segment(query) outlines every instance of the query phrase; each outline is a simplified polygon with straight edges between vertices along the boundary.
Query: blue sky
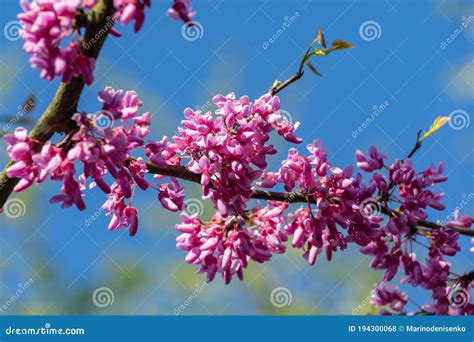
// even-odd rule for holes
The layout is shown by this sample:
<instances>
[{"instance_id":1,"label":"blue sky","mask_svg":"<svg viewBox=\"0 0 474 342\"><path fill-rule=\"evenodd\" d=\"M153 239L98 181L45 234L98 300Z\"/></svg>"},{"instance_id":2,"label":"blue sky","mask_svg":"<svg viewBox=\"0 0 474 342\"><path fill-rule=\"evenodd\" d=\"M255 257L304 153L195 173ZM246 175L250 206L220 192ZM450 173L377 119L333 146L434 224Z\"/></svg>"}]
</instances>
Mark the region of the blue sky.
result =
<instances>
[{"instance_id":1,"label":"blue sky","mask_svg":"<svg viewBox=\"0 0 474 342\"><path fill-rule=\"evenodd\" d=\"M169 1L154 1L141 31L135 34L130 27L120 27L122 38L109 37L97 62L94 84L84 91L79 106L80 111L94 112L98 109L97 92L105 86L136 90L142 97L145 109L153 114L153 138L174 134L185 107L203 107L215 94L232 92L256 98L265 92L277 78L283 80L296 71L302 54L320 26L324 29L327 41L344 39L357 47L349 51L338 51L327 57L315 58L314 63L324 76L320 79L308 71L300 81L280 93L282 107L294 121L302 122L298 132L305 141L300 148L318 137L330 152L332 165L344 166L354 162L355 149L367 150L372 143L392 158L404 157L412 147L418 129L427 129L437 115L448 115L454 111L469 119L474 111L472 98L474 79L473 60L474 20L469 21L474 12L468 1L194 1L201 38L193 41L183 39L182 24L164 16ZM50 304L49 313L61 312L61 297L113 282L116 276L109 271L114 268L125 280L127 271L142 267L151 279L130 291L116 287L117 303L105 311L89 308L86 313L169 313L188 296L194 284L183 284L177 272L192 272L193 268L184 264L184 255L174 249L174 225L179 217L161 210L154 195L142 194L138 202L143 214L138 236L131 239L123 232L106 232L107 220L101 212L91 225L85 221L97 213L105 197L95 190L86 196L87 210L83 212L49 205L46 200L59 191L59 184L44 183L28 196L26 215L18 220L0 219L2 290L7 294L31 276L36 280L34 289L12 307L13 312L30 312L32 307L44 309ZM329 265L323 262L310 269L298 256L278 257L266 270L262 265L252 269L246 283L236 283L226 288L219 282L212 284L212 292L190 306L189 313L259 314L267 312L256 304L247 287L269 277L270 288L281 285L294 289L295 303L309 313L350 313L350 308L339 302L350 295L354 285L351 279L358 273L368 272L368 261L358 254L349 252L350 257L339 256ZM413 159L419 168L444 160L449 180L439 189L447 193L445 213L434 213L433 219L443 219L467 197L462 213L473 215L473 123L461 129L446 127L428 140ZM38 71L29 68L27 55L21 49L21 40L10 41L1 35L2 89L0 95L0 116L13 115L28 93L35 92L39 101L33 114L36 119L46 107L59 83L40 80ZM14 19L19 9L17 1L2 1L1 28ZM50 268L54 270L57 293L39 294ZM472 255L465 253L455 258L459 272L472 268ZM376 37L363 39L361 25L375 21ZM280 153L269 164L275 169L286 154L287 145L279 143ZM342 275L334 276L332 268L349 267ZM369 118L374 119L356 135L352 133ZM370 277L381 280L382 274L369 272ZM469 239L463 238L460 245L469 248ZM6 161L5 153L0 153L0 161ZM360 300L366 291L362 283ZM468 23L460 33L463 19ZM315 290L326 295L314 297ZM338 305L329 305L333 297ZM188 193L198 195L195 188ZM373 113L382 104L384 109Z\"/></svg>"}]
</instances>

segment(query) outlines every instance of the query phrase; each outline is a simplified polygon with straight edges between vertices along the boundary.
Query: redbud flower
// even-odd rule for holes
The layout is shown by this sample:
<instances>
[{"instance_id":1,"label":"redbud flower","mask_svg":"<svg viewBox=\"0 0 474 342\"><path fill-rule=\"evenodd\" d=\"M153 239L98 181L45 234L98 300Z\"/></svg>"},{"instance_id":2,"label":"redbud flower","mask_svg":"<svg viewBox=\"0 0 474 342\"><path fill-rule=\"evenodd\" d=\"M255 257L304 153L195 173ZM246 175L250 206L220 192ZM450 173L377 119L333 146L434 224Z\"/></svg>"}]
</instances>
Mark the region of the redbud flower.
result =
<instances>
[{"instance_id":1,"label":"redbud flower","mask_svg":"<svg viewBox=\"0 0 474 342\"><path fill-rule=\"evenodd\" d=\"M387 156L381 153L377 150L375 146L371 146L369 150L369 159L359 150L356 151L356 156L357 166L364 171L368 172L372 172L375 170L381 169L384 165L383 159L387 159Z\"/></svg>"},{"instance_id":2,"label":"redbud flower","mask_svg":"<svg viewBox=\"0 0 474 342\"><path fill-rule=\"evenodd\" d=\"M372 291L371 298L371 304L378 306L388 306L396 312L401 312L404 308L408 300L407 295L399 290L395 285L388 285L384 283L379 283L376 288L376 289Z\"/></svg>"},{"instance_id":3,"label":"redbud flower","mask_svg":"<svg viewBox=\"0 0 474 342\"><path fill-rule=\"evenodd\" d=\"M23 47L25 51L31 55L30 61L33 68L41 69L41 78L52 80L57 76L61 77L63 82L69 82L72 77L78 77L82 75L83 79L86 84L91 84L93 80L92 73L95 67L95 59L87 57L81 53L78 40L74 36L72 41L67 44L63 43L66 37L78 30L75 26L75 18L82 5L82 0L61 0L49 1L33 0L29 2L26 0L21 0L21 5L24 11L17 16L22 24L22 37L25 41ZM90 1L87 6L93 5Z\"/></svg>"},{"instance_id":4,"label":"redbud flower","mask_svg":"<svg viewBox=\"0 0 474 342\"><path fill-rule=\"evenodd\" d=\"M168 9L167 14L170 17L174 19L180 19L185 23L192 25L192 19L196 14L196 13L192 8L191 0L174 0L174 3L171 8Z\"/></svg>"}]
</instances>

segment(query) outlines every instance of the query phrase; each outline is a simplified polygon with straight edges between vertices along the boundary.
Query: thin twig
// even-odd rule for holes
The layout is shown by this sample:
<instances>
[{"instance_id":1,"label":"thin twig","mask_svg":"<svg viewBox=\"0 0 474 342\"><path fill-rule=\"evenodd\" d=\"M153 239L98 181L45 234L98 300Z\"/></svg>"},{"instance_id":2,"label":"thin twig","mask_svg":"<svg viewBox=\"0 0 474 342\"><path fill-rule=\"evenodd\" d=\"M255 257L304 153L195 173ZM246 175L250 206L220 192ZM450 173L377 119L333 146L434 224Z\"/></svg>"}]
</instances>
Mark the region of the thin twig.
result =
<instances>
[{"instance_id":1,"label":"thin twig","mask_svg":"<svg viewBox=\"0 0 474 342\"><path fill-rule=\"evenodd\" d=\"M293 75L288 79L285 82L279 83L272 87L269 92L270 92L271 95L275 95L284 89L291 84L298 80L303 76L304 72L305 71L299 71Z\"/></svg>"},{"instance_id":2,"label":"thin twig","mask_svg":"<svg viewBox=\"0 0 474 342\"><path fill-rule=\"evenodd\" d=\"M420 136L422 132L422 130L419 130L417 133L416 142L412 149L407 156L406 159L411 158L420 147L421 149L421 143Z\"/></svg>"}]
</instances>

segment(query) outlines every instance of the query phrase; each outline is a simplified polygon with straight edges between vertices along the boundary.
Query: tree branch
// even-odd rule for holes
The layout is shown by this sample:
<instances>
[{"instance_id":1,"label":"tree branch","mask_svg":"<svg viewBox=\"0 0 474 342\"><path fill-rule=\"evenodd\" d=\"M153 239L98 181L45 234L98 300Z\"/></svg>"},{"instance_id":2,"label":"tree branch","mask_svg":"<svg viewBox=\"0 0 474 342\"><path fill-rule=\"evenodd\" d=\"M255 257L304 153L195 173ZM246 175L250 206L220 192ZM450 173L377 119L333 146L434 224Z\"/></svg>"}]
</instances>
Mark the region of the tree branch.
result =
<instances>
[{"instance_id":1,"label":"tree branch","mask_svg":"<svg viewBox=\"0 0 474 342\"><path fill-rule=\"evenodd\" d=\"M51 138L56 132L67 132L74 128L71 118L73 114L77 111L77 106L84 84L82 77L75 77L68 84L62 83L59 86L53 99L32 130L29 137L40 142L45 142ZM88 57L97 58L111 27L106 23L111 20L115 11L112 0L100 0L88 14L85 34L81 44L81 50L82 54ZM0 175L0 208L2 208L19 180L15 178L8 178L6 174L6 170L13 162L9 161Z\"/></svg>"},{"instance_id":2,"label":"tree branch","mask_svg":"<svg viewBox=\"0 0 474 342\"><path fill-rule=\"evenodd\" d=\"M254 190L251 198L255 199L270 200L291 203L311 203L316 204L316 200L311 196L307 196L303 193L289 192L279 192L260 190ZM200 184L201 176L192 172L186 166L173 166L159 167L149 162L145 162L149 173L156 174L178 178ZM467 236L474 236L474 230L457 227L449 227L430 221L426 221L418 221L417 226L432 229L446 228ZM379 203L381 213L388 216L392 215L392 211L387 207Z\"/></svg>"},{"instance_id":3,"label":"tree branch","mask_svg":"<svg viewBox=\"0 0 474 342\"><path fill-rule=\"evenodd\" d=\"M85 84L81 76L73 79L68 83L61 83L52 101L31 131L30 138L40 142L45 142L58 132L66 133L75 128L74 124L71 119L72 115L76 112L79 99ZM111 27L106 24L112 19L115 12L112 0L99 0L92 10L88 13L86 31L81 44L81 51L85 56L97 58ZM294 192L279 192L260 190L255 190L251 197L255 199L270 200L292 203L316 203L314 197ZM158 167L151 163L146 162L149 173L178 178L200 184L201 176L192 172L186 166L174 166ZM7 178L5 170L14 163L10 160L0 174L0 209L4 205L19 180L15 178ZM301 62L299 70L284 82L276 82L269 91L270 94L275 95L302 77L304 63L311 48L317 39L309 47ZM429 221L418 221L418 226L436 230L445 226ZM457 227L445 227L464 235L474 236L474 230ZM419 138L420 132L418 132L416 145L410 153L407 158L411 157L421 145ZM389 208L380 204L381 212L389 217L393 212Z\"/></svg>"},{"instance_id":4,"label":"tree branch","mask_svg":"<svg viewBox=\"0 0 474 342\"><path fill-rule=\"evenodd\" d=\"M291 84L298 80L303 76L304 72L303 70L297 72L285 81L281 83L276 83L269 91L270 94L274 96L275 95L284 89Z\"/></svg>"},{"instance_id":5,"label":"tree branch","mask_svg":"<svg viewBox=\"0 0 474 342\"><path fill-rule=\"evenodd\" d=\"M412 149L409 153L405 159L411 158L420 147L421 149L421 143L420 136L422 132L420 129L417 133L416 142Z\"/></svg>"}]
</instances>

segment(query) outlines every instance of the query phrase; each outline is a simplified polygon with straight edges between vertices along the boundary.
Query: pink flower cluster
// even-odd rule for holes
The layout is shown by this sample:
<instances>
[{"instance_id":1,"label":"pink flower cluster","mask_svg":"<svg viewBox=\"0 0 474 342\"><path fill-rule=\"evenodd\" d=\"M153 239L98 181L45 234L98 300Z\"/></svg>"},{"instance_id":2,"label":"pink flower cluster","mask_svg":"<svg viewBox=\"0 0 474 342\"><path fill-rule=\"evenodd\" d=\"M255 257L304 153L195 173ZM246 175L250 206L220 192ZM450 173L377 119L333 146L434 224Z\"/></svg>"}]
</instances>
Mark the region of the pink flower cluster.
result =
<instances>
[{"instance_id":1,"label":"pink flower cluster","mask_svg":"<svg viewBox=\"0 0 474 342\"><path fill-rule=\"evenodd\" d=\"M307 199L308 205L302 206L293 213L288 214L288 223L285 228L288 235L293 235L291 246L304 249L304 256L312 266L315 263L318 255L325 250L327 259L331 261L333 252L346 249L348 243L353 242L363 246L381 235L380 223L384 218L365 212L364 203L374 201L372 197L375 190L374 186L368 187L363 184L360 174L352 178L353 169L351 165L343 169L331 166L327 159L327 153L318 140L307 146L310 156L300 155L296 150L290 149L287 159L283 161L279 171L266 173L259 185L263 187L270 188L281 182L284 186L285 190L304 195ZM348 234L342 234L345 229ZM310 207L315 204L314 210ZM343 228L342 232L338 227Z\"/></svg>"},{"instance_id":2,"label":"pink flower cluster","mask_svg":"<svg viewBox=\"0 0 474 342\"><path fill-rule=\"evenodd\" d=\"M40 77L49 80L59 77L66 83L74 77L82 76L85 83L89 85L93 82L93 72L95 68L95 59L85 55L81 48L82 37L80 32L81 26L87 26L87 10L92 8L98 0L30 0L19 0L23 11L17 15L22 27L21 34L24 41L23 49L31 55L30 62L32 67L41 70ZM115 9L114 22L117 17L124 26L134 20L134 30L138 31L142 27L145 17L145 9L151 5L151 0L113 0ZM195 13L192 9L191 0L175 0L172 7L168 11L168 16L190 23ZM112 27L111 34L120 36L119 32ZM86 50L91 42L85 42Z\"/></svg>"},{"instance_id":3,"label":"pink flower cluster","mask_svg":"<svg viewBox=\"0 0 474 342\"><path fill-rule=\"evenodd\" d=\"M95 60L82 54L77 37L76 17L83 4L81 0L60 0L48 1L34 0L30 3L26 0L20 0L24 12L17 15L22 25L22 37L25 41L23 47L25 51L31 55L30 61L33 68L41 69L41 78L51 80L58 76L62 78L63 82L69 82L72 77L83 76L85 84L91 84L93 80L93 72L95 65ZM70 34L74 38L68 43L62 44Z\"/></svg>"},{"instance_id":4,"label":"pink flower cluster","mask_svg":"<svg viewBox=\"0 0 474 342\"><path fill-rule=\"evenodd\" d=\"M299 155L296 150L290 150L287 160L283 161L279 172L265 174L259 186L272 187L277 183L283 183L285 190L302 194L308 198L308 207L303 206L288 215L289 221L285 228L288 235L293 235L292 244L294 248L303 248L305 257L311 265L315 263L317 256L324 250L329 261L333 252L347 248L347 244L354 242L361 246L362 253L374 256L371 265L375 269L385 270L385 282L393 279L401 266L404 273L401 281L416 286L420 286L432 292L433 304L428 304L423 307L424 312L439 314L452 313L453 309L449 299L449 280L450 264L444 260L444 256L453 256L461 250L457 242L460 234L448 228L453 227L469 228L472 224L472 217L457 215L455 219L425 235L429 242L428 256L425 265L417 261L416 254L408 251L408 247L419 237L416 229L418 222L428 219L427 209L444 210L444 205L440 202L445 195L435 191L434 185L446 181L447 177L442 175L443 165L436 167L432 165L420 173L415 170L410 159L396 160L389 166L383 162L387 157L371 146L368 158L360 151L356 151L356 160L359 168L372 174L368 185L363 184L360 173L353 177L351 165L343 169L331 167L327 161L327 155L318 141L308 146L311 155L307 157ZM389 298L393 310L400 311L403 297L396 293L390 298L387 291L381 298ZM472 304L455 309L458 314L472 314ZM388 176L375 172L382 169L388 169ZM387 203L395 203L398 207L391 210ZM383 208L389 219L384 219L381 215ZM312 203L317 204L314 210L310 208Z\"/></svg>"},{"instance_id":5,"label":"pink flower cluster","mask_svg":"<svg viewBox=\"0 0 474 342\"><path fill-rule=\"evenodd\" d=\"M403 311L408 301L408 296L404 293L399 290L395 285L388 285L384 283L380 283L371 293L371 304L377 306L383 307L384 306L388 306L392 311L381 310L381 314L386 314L399 313Z\"/></svg>"},{"instance_id":6,"label":"pink flower cluster","mask_svg":"<svg viewBox=\"0 0 474 342\"><path fill-rule=\"evenodd\" d=\"M252 104L247 96L237 99L233 93L226 96L220 95L214 97L213 101L217 108L214 116L212 112L203 113L187 108L184 112L186 119L181 122L183 127L178 128L178 135L173 138L173 142L169 147L177 154L190 159L187 164L190 171L200 175L204 198L210 198L220 213L224 218L236 215L243 215L247 203L250 199L253 192L253 182L262 176L263 172L267 165L266 157L277 152L273 145L267 143L271 132L276 131L287 140L293 142L301 142L293 133L295 127L281 117L279 99L268 94L261 97Z\"/></svg>"},{"instance_id":7,"label":"pink flower cluster","mask_svg":"<svg viewBox=\"0 0 474 342\"><path fill-rule=\"evenodd\" d=\"M283 209L288 206L284 203L270 203L264 208L257 207L249 211L245 211L253 193L253 183L262 176L267 165L267 155L275 154L276 150L273 145L267 144L271 132L275 131L287 141L298 143L302 140L295 136L294 132L298 124L293 125L283 118L280 112L280 103L278 98L267 94L252 102L245 96L238 99L234 94L214 96L213 101L217 108L214 113L210 112L204 113L187 108L184 112L186 118L171 143L165 138L161 141L148 144L146 153L152 163L160 168L169 165L180 165L181 160L187 160L187 168L195 174L199 175L203 191L203 198L210 198L218 212L211 222L203 223L195 216L184 215L182 224L176 227L182 234L177 240L177 246L187 252L186 262L202 266L199 272L207 272L209 281L213 279L217 273L221 273L227 284L235 273L241 280L249 259L259 262L268 261L273 253L283 253L285 249L283 243L287 238L281 220ZM165 208L174 211L183 209L182 187L173 178L171 183L162 185L159 199ZM250 231L246 225L246 220L254 221L254 231Z\"/></svg>"},{"instance_id":8,"label":"pink flower cluster","mask_svg":"<svg viewBox=\"0 0 474 342\"><path fill-rule=\"evenodd\" d=\"M110 197L103 207L111 217L109 228L129 227L131 236L136 233L138 221L137 211L131 204L135 185L144 190L148 189L148 182L143 178L147 170L144 159L130 159L130 152L145 145L143 139L148 135L151 117L150 113L138 114L141 103L136 92L117 90L107 87L98 96L103 105L103 109L95 114L77 113L72 118L77 123L78 129L67 136L55 146L49 141L36 153L36 148L40 145L28 137L25 129L18 128L13 135L4 136L8 146L7 152L15 163L7 169L8 177L21 178L14 191L22 191L34 182L41 183L49 176L54 180L63 181L62 193L51 198L51 203L62 202L62 207L69 207L74 204L81 210L85 209L83 198L87 178L92 180L91 187L96 186ZM76 163L81 163L83 173L76 175ZM104 178L109 173L113 180L112 186Z\"/></svg>"},{"instance_id":9,"label":"pink flower cluster","mask_svg":"<svg viewBox=\"0 0 474 342\"><path fill-rule=\"evenodd\" d=\"M103 207L111 218L109 229L128 228L131 236L138 230L138 210L132 204L136 187L145 190L151 187L157 190L159 203L171 212L185 209L184 187L172 176L166 182L160 172L169 175L172 168L185 172L175 176L201 183L203 197L211 200L217 212L208 223L196 215L182 214L182 222L175 226L180 233L176 240L178 248L186 252L185 261L199 267L198 273L206 273L209 282L219 273L227 284L236 276L242 280L244 270L250 261L262 263L270 260L273 254L284 253L288 239L294 248L301 249L303 257L313 266L322 254L330 261L336 251L347 249L352 242L358 245L362 253L372 257L371 268L384 271L384 283L372 297L373 305L384 307L383 314L404 314L407 296L391 285L385 284L399 275L400 282L431 291L431 301L419 306L425 314L474 314L474 305L468 300L460 306L456 294L468 293L473 276L461 278L451 271L451 265L446 259L460 252L458 229L471 228L473 218L457 213L446 223L421 231L418 222L428 220L428 210L444 210L443 195L437 191L436 185L448 179L443 173L443 163L418 172L409 158L386 163L387 157L372 146L367 155L358 150L355 155L357 167L370 175L367 180L350 165L342 168L332 166L320 140L307 145L307 153L303 154L292 148L276 173L267 171L267 157L278 152L269 142L272 131L292 143L302 142L294 133L296 126L281 117L279 98L267 94L252 102L245 96L237 99L234 94L214 96L215 111L204 113L187 108L177 134L170 141L165 137L158 141L144 141L150 132L151 117L149 113L140 114L141 101L135 92L118 90L107 87L98 94L103 108L95 114L77 113L72 117L78 127L55 145L50 141L42 145L28 137L25 129L18 128L13 135L6 136L7 150L14 163L7 170L7 176L21 179L14 190L21 191L48 178L62 182L61 194L54 196L50 202L61 202L63 207L77 206L81 211L86 207L83 199L88 179L90 188L96 186L109 196ZM256 186L268 189L285 188L279 199L251 205ZM426 247L426 255L418 256L413 250L413 243ZM155 167L157 183L148 182L144 176ZM148 161L131 155L141 148ZM299 207L290 206L289 202L307 202ZM75 172L79 164L83 173Z\"/></svg>"},{"instance_id":10,"label":"pink flower cluster","mask_svg":"<svg viewBox=\"0 0 474 342\"><path fill-rule=\"evenodd\" d=\"M285 247L284 242L288 239L282 229L281 214L284 203L269 202L267 206L263 208L257 207L248 213L247 219L253 222L253 227L246 227L244 218L230 217L225 219L217 212L210 222L203 223L196 214L192 215L183 214L183 222L175 226L181 234L176 239L178 248L187 251L186 262L201 266L197 273L207 273L207 281L212 281L217 273L221 273L225 283L229 283L235 274L241 281L244 275L243 270L247 267L249 260L261 263L269 261L273 253L285 253Z\"/></svg>"},{"instance_id":11,"label":"pink flower cluster","mask_svg":"<svg viewBox=\"0 0 474 342\"><path fill-rule=\"evenodd\" d=\"M385 270L384 281L391 281L401 268L404 273L400 282L422 287L432 292L433 302L422 306L424 312L434 314L472 314L473 305L469 303L459 307L453 307L449 296L453 285L449 285L450 265L444 256L454 256L460 249L458 242L459 234L449 227L470 227L473 221L470 217L458 215L444 226L431 230L429 234L419 235L416 230L417 222L428 219L427 209L443 210L444 206L440 202L444 196L436 191L435 184L446 181L447 177L442 175L443 165L429 167L421 172L415 171L410 159L396 160L390 165L385 164L386 157L374 147L370 148L368 157L360 151L355 152L358 165L363 171L373 173L366 185L361 174L353 175L352 165L341 169L330 165L326 152L318 140L307 146L309 156L301 155L294 149L290 149L287 159L283 161L278 172L264 172L257 186L272 188L280 184L290 193L286 198L291 201L293 196L306 197L307 204L285 215L288 205L269 201L267 207L247 209L247 201L240 202L246 206L244 211L231 211L218 202L229 203L229 198L212 198L219 212L212 221L203 223L196 217L185 216L182 224L176 225L181 234L177 240L177 246L187 252L186 262L200 265L200 272L207 272L209 281L214 278L216 272L222 273L225 283L229 282L235 273L240 278L248 260L267 261L273 253L284 253L284 241L291 237L292 247L303 249L303 256L312 266L323 251L329 261L335 251L346 249L351 242L360 245L362 253L374 256L371 265L375 269ZM408 298L392 286L380 290L373 300L374 305L388 306L392 309L383 313L402 313ZM411 245L421 236L429 241L428 257L424 263L418 261L415 253L411 252ZM252 245L258 242L260 251L266 251L267 258L255 258L251 252L241 253L241 237ZM182 143L188 146L199 143L199 131L206 134L210 131L185 122L192 138ZM188 167L195 172L203 174L201 167L208 164L191 160ZM191 150L186 151L196 159L204 160L202 155ZM220 183L208 189L204 188L204 195L217 188L222 193ZM390 209L387 203L395 203L397 208ZM382 169L389 170L387 175L377 172ZM214 155L215 151L208 151L203 156ZM381 216L383 210L388 216L387 220ZM211 174L208 179L219 179ZM266 171L263 163L260 171ZM270 238L261 240L262 235ZM271 226L271 234L266 233Z\"/></svg>"}]
</instances>

